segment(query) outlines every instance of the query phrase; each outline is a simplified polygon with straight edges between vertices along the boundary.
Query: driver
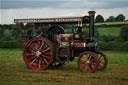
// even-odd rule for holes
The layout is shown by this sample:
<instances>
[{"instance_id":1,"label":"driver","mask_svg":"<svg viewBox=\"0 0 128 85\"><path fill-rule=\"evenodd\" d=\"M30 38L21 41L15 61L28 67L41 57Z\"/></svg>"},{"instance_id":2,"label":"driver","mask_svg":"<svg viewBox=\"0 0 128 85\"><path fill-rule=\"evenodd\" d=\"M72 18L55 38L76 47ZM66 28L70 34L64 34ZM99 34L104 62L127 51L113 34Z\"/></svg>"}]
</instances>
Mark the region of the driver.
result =
<instances>
[{"instance_id":1,"label":"driver","mask_svg":"<svg viewBox=\"0 0 128 85\"><path fill-rule=\"evenodd\" d=\"M40 30L39 24L37 22L34 26L34 36L35 36L39 35L41 31Z\"/></svg>"}]
</instances>

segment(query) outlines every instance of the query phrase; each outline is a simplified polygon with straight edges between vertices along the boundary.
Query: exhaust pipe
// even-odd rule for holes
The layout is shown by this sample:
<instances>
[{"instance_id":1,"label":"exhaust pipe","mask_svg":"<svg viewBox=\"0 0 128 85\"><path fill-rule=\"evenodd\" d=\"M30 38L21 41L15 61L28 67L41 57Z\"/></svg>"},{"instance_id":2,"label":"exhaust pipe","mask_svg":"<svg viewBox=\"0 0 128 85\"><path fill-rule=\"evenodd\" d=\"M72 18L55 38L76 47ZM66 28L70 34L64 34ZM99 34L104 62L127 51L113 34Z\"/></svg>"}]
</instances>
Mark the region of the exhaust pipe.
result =
<instances>
[{"instance_id":1,"label":"exhaust pipe","mask_svg":"<svg viewBox=\"0 0 128 85\"><path fill-rule=\"evenodd\" d=\"M90 19L89 28L89 36L92 42L94 39L94 17L96 12L94 11L90 11L88 12L89 14Z\"/></svg>"}]
</instances>

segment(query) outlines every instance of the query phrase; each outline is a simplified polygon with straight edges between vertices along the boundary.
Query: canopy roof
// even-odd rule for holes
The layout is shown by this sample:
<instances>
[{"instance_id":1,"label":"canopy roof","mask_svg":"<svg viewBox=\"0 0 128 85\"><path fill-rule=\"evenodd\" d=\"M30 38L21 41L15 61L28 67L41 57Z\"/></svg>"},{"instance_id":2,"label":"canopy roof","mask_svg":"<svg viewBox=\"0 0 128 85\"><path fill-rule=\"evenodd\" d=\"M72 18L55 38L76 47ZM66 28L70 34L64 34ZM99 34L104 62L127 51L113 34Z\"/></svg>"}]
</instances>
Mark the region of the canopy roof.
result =
<instances>
[{"instance_id":1,"label":"canopy roof","mask_svg":"<svg viewBox=\"0 0 128 85\"><path fill-rule=\"evenodd\" d=\"M71 17L57 18L40 18L26 19L14 19L14 22L17 23L42 23L46 24L55 23L74 23L83 22L87 22L88 23L90 19L89 20L89 16L85 16L81 17Z\"/></svg>"}]
</instances>

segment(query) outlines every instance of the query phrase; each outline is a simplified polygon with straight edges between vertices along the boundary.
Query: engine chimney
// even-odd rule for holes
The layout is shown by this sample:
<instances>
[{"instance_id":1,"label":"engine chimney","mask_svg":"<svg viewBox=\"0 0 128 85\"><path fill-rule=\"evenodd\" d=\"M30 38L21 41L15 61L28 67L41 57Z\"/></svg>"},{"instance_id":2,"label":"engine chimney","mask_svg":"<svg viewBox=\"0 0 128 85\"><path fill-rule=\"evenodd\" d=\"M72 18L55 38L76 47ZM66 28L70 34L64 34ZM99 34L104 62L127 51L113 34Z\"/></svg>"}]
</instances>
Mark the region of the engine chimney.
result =
<instances>
[{"instance_id":1,"label":"engine chimney","mask_svg":"<svg viewBox=\"0 0 128 85\"><path fill-rule=\"evenodd\" d=\"M89 36L92 41L94 38L94 17L96 12L94 11L90 11L88 12L90 17L89 30Z\"/></svg>"}]
</instances>

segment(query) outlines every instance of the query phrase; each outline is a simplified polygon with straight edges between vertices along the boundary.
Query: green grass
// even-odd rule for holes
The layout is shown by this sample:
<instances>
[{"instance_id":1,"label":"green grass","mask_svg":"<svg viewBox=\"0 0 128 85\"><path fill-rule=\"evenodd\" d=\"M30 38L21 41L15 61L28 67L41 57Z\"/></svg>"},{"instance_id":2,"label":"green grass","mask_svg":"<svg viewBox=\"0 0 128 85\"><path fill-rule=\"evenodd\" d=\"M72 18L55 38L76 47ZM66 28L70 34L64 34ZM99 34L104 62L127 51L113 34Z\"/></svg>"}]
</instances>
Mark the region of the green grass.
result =
<instances>
[{"instance_id":1,"label":"green grass","mask_svg":"<svg viewBox=\"0 0 128 85\"><path fill-rule=\"evenodd\" d=\"M95 23L96 26L101 25L113 25L124 24L128 24L128 21L123 21L119 22L107 22L99 23Z\"/></svg>"},{"instance_id":2,"label":"green grass","mask_svg":"<svg viewBox=\"0 0 128 85\"><path fill-rule=\"evenodd\" d=\"M107 36L108 35L115 36L119 36L120 34L120 27L101 27L103 28L99 27L94 29L97 29L99 33L101 36L106 35ZM71 29L67 29L64 31L72 33ZM83 27L83 32L84 34L85 30ZM86 30L87 32L87 29Z\"/></svg>"},{"instance_id":3,"label":"green grass","mask_svg":"<svg viewBox=\"0 0 128 85\"><path fill-rule=\"evenodd\" d=\"M119 36L120 34L120 27L109 27L105 28L97 28L98 31L101 36L104 35Z\"/></svg>"},{"instance_id":4,"label":"green grass","mask_svg":"<svg viewBox=\"0 0 128 85\"><path fill-rule=\"evenodd\" d=\"M128 52L119 52L107 51L103 52L108 56L108 61L109 63L107 67L104 71L98 71L94 73L84 73L79 70L77 63L78 58L77 58L72 62L66 64L60 68L56 69L48 69L39 71L35 70L29 69L24 62L22 55L22 50L20 49L0 49L0 85L95 85L93 84L102 85L127 85L128 83Z\"/></svg>"}]
</instances>

